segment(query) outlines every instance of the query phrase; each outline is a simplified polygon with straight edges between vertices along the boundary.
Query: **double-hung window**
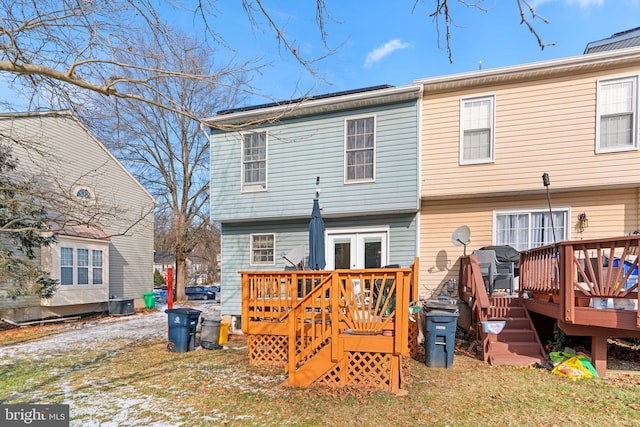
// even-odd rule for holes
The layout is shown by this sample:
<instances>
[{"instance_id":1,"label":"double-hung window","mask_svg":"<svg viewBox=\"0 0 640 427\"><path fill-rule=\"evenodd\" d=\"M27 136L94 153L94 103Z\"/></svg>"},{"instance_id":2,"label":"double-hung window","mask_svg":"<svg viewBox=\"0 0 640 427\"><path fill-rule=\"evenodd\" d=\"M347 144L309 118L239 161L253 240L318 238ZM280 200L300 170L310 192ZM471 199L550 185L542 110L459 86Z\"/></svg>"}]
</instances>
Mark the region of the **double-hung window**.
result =
<instances>
[{"instance_id":1,"label":"double-hung window","mask_svg":"<svg viewBox=\"0 0 640 427\"><path fill-rule=\"evenodd\" d=\"M597 143L596 152L622 151L637 148L636 134L637 122L637 77L629 77L616 79L599 81L598 86L598 98Z\"/></svg>"},{"instance_id":2,"label":"double-hung window","mask_svg":"<svg viewBox=\"0 0 640 427\"><path fill-rule=\"evenodd\" d=\"M253 234L250 236L251 242L251 255L250 253L251 260L250 265L273 265L275 262L275 234Z\"/></svg>"},{"instance_id":3,"label":"double-hung window","mask_svg":"<svg viewBox=\"0 0 640 427\"><path fill-rule=\"evenodd\" d=\"M92 284L103 284L103 250L92 250Z\"/></svg>"},{"instance_id":4,"label":"double-hung window","mask_svg":"<svg viewBox=\"0 0 640 427\"><path fill-rule=\"evenodd\" d=\"M483 96L485 97L466 98L461 100L460 137L461 142L460 153L460 164L467 164L486 163L494 161L494 114L495 96Z\"/></svg>"},{"instance_id":5,"label":"double-hung window","mask_svg":"<svg viewBox=\"0 0 640 427\"><path fill-rule=\"evenodd\" d=\"M345 121L345 182L354 182L373 181L375 176L375 118L372 116L363 118L349 119Z\"/></svg>"},{"instance_id":6,"label":"double-hung window","mask_svg":"<svg viewBox=\"0 0 640 427\"><path fill-rule=\"evenodd\" d=\"M541 210L497 212L495 214L494 228L495 232L494 239L496 245L509 245L519 251L546 245L554 243L554 233L556 241L568 240L567 227L568 209L557 209L553 211L553 223L548 211Z\"/></svg>"},{"instance_id":7,"label":"double-hung window","mask_svg":"<svg viewBox=\"0 0 640 427\"><path fill-rule=\"evenodd\" d=\"M77 248L77 283L80 285L89 285L89 250L87 249Z\"/></svg>"},{"instance_id":8,"label":"double-hung window","mask_svg":"<svg viewBox=\"0 0 640 427\"><path fill-rule=\"evenodd\" d=\"M258 191L265 190L267 187L267 133L263 131L257 132L244 133L242 136L242 191Z\"/></svg>"},{"instance_id":9,"label":"double-hung window","mask_svg":"<svg viewBox=\"0 0 640 427\"><path fill-rule=\"evenodd\" d=\"M60 247L60 285L74 285L74 270L74 258L73 254L74 254L73 248L65 247Z\"/></svg>"}]
</instances>

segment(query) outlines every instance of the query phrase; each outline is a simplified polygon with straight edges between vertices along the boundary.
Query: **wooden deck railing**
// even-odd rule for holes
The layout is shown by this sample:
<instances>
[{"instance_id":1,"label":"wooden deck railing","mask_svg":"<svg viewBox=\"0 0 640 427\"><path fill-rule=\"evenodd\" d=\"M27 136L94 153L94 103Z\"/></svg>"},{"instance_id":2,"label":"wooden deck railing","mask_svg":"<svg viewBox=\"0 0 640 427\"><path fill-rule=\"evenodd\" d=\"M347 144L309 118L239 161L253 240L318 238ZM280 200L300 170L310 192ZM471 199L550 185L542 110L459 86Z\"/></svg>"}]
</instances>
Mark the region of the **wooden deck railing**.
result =
<instances>
[{"instance_id":1,"label":"wooden deck railing","mask_svg":"<svg viewBox=\"0 0 640 427\"><path fill-rule=\"evenodd\" d=\"M469 303L472 311L473 318L479 321L487 320L487 313L490 306L490 301L487 293L477 257L474 253L461 259L461 264L459 284L459 298Z\"/></svg>"},{"instance_id":2,"label":"wooden deck railing","mask_svg":"<svg viewBox=\"0 0 640 427\"><path fill-rule=\"evenodd\" d=\"M242 272L242 328L244 333L259 340L254 350L257 357L270 358L265 352L280 353L286 352L286 357L278 356L279 360L285 360L288 374L287 385L304 386L321 377L329 370L331 377L348 376L351 370L356 377L368 369L379 370L378 377L369 382L388 382L391 391L398 391L401 381L399 356L409 353L409 334L414 328L409 328L410 306L418 297L418 257L411 268L383 268L356 270L257 272ZM366 366L349 366L347 353L360 352ZM376 352L389 355L389 359L375 356ZM336 382L349 382L346 377ZM387 366L392 359L394 368ZM340 366L338 370L331 367Z\"/></svg>"},{"instance_id":3,"label":"wooden deck railing","mask_svg":"<svg viewBox=\"0 0 640 427\"><path fill-rule=\"evenodd\" d=\"M243 332L251 333L252 322L283 321L296 309L310 310L315 317L327 315L327 319L341 325L340 331L348 330L355 334L373 334L388 330L390 326L404 323L404 318L397 322L396 313L408 314L410 302L417 299L417 284L412 284L412 276L417 274L417 260L411 268L385 268L354 270L316 271L248 272L242 272Z\"/></svg>"},{"instance_id":4,"label":"wooden deck railing","mask_svg":"<svg viewBox=\"0 0 640 427\"><path fill-rule=\"evenodd\" d=\"M626 322L606 322L598 326L611 328L611 327L634 330L640 328L640 314L637 309L638 291L638 251L640 236L560 242L556 251L556 246L550 245L521 252L520 279L520 295L530 292L534 298L539 295L558 304L558 313L555 317L568 323L579 323L576 318L577 308L585 308L590 299L592 309L601 309L623 308L627 311L634 311L637 315L633 326Z\"/></svg>"},{"instance_id":5,"label":"wooden deck railing","mask_svg":"<svg viewBox=\"0 0 640 427\"><path fill-rule=\"evenodd\" d=\"M331 271L305 271L293 270L278 272L241 272L242 296L243 303L242 308L243 332L248 333L245 326L256 320L263 321L280 321L318 284L330 275Z\"/></svg>"}]
</instances>

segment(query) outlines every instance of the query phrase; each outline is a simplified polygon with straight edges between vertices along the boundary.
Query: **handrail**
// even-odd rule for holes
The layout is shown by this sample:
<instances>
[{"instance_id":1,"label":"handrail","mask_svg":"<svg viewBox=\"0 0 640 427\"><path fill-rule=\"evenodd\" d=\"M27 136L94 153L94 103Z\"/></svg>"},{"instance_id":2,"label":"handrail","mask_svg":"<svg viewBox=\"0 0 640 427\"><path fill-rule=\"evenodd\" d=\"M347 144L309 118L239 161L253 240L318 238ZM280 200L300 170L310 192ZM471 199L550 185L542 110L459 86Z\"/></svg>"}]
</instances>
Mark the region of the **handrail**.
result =
<instances>
[{"instance_id":1,"label":"handrail","mask_svg":"<svg viewBox=\"0 0 640 427\"><path fill-rule=\"evenodd\" d=\"M288 339L288 367L290 376L309 358L322 349L329 340L337 343L341 334L392 335L392 351L395 355L408 353L409 306L418 297L418 257L411 268L382 268L355 270L316 271L242 272L242 296L243 332L250 334L255 330L264 330L264 322L279 323L286 327ZM336 344L332 349L332 359L338 361L340 348ZM259 323L263 326L258 329L253 328Z\"/></svg>"},{"instance_id":2,"label":"handrail","mask_svg":"<svg viewBox=\"0 0 640 427\"><path fill-rule=\"evenodd\" d=\"M465 291L470 292L470 299L469 303L472 311L472 317L480 323L489 319L488 313L492 305L487 292L477 256L476 254L472 254L461 260L461 272L460 283L465 285L463 290L462 284L459 290L461 299ZM479 327L477 331L483 344L483 356L486 362L488 359L488 346L490 338L489 334L485 333L482 327Z\"/></svg>"},{"instance_id":3,"label":"handrail","mask_svg":"<svg viewBox=\"0 0 640 427\"><path fill-rule=\"evenodd\" d=\"M486 320L487 312L491 304L482 275L477 255L473 254L461 259L459 296L463 300L465 292L469 292L471 299L470 305L473 312L477 319Z\"/></svg>"},{"instance_id":4,"label":"handrail","mask_svg":"<svg viewBox=\"0 0 640 427\"><path fill-rule=\"evenodd\" d=\"M525 291L558 293L560 289L560 282L574 284L586 295L590 296L611 297L623 298L632 292L638 289L638 283L628 283L638 265L638 248L640 241L640 237L636 236L627 237L559 242L557 254L554 245L548 245L521 252L520 279L520 290ZM633 261L628 261L628 257L633 257Z\"/></svg>"},{"instance_id":5,"label":"handrail","mask_svg":"<svg viewBox=\"0 0 640 427\"><path fill-rule=\"evenodd\" d=\"M558 296L558 317L568 323L574 323L576 312L576 297L580 296L605 300L610 298L621 299L638 299L638 277L637 272L639 263L638 252L640 245L640 235L622 237L560 242L557 246L549 245L520 252L520 296L527 292L539 293ZM636 324L640 329L640 312L638 312Z\"/></svg>"}]
</instances>

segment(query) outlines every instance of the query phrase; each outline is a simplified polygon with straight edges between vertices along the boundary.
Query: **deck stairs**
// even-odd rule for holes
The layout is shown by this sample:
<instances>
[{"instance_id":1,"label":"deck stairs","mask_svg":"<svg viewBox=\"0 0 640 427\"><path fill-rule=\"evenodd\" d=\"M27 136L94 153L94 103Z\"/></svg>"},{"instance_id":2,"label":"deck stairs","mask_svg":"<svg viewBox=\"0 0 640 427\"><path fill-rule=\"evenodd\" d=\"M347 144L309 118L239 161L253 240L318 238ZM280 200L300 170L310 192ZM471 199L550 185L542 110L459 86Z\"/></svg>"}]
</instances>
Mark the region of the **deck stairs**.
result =
<instances>
[{"instance_id":1,"label":"deck stairs","mask_svg":"<svg viewBox=\"0 0 640 427\"><path fill-rule=\"evenodd\" d=\"M546 362L546 354L528 313L519 298L510 296L490 296L491 305L487 311L488 320L502 320L506 322L503 330L498 334L483 334L484 348L484 360L493 365L506 365L521 366Z\"/></svg>"}]
</instances>

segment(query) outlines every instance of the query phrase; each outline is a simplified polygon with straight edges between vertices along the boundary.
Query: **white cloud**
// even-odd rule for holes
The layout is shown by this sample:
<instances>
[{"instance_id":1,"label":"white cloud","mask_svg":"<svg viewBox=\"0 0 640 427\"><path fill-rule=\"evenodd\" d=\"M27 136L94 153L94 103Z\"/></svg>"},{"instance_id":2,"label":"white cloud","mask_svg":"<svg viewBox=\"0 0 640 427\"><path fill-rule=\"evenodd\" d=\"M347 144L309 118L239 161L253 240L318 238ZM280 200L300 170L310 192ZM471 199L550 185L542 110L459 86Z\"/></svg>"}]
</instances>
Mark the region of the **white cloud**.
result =
<instances>
[{"instance_id":1,"label":"white cloud","mask_svg":"<svg viewBox=\"0 0 640 427\"><path fill-rule=\"evenodd\" d=\"M397 50L407 48L411 44L402 42L400 39L394 39L375 49L367 55L364 65L365 68L369 68L375 63L379 61L393 52Z\"/></svg>"}]
</instances>

